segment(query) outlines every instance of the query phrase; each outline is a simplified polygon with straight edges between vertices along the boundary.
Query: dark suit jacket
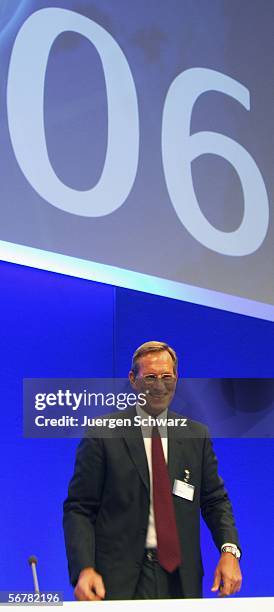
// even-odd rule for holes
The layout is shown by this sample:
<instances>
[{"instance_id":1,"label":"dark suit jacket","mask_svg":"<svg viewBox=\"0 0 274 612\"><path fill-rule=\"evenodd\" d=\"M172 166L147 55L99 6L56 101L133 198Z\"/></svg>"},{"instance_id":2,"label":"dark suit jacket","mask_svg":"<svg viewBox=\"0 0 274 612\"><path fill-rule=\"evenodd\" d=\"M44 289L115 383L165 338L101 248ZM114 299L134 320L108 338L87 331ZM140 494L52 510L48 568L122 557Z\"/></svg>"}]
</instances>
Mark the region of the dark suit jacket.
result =
<instances>
[{"instance_id":1,"label":"dark suit jacket","mask_svg":"<svg viewBox=\"0 0 274 612\"><path fill-rule=\"evenodd\" d=\"M75 585L81 570L87 567L94 567L103 577L106 589L106 599L132 599L138 581L144 553L149 511L149 475L141 428L134 427L134 435L129 427L124 427L113 438L89 437L82 440L78 448L74 474L69 486L68 496L64 504L64 531L71 583ZM188 427L168 428L168 469L172 486L175 478L183 480L185 468L190 471L190 483L195 486L194 500L190 501L173 495L178 530L182 548L183 564L179 570L184 597L201 597L203 569L200 548L200 512L209 527L218 550L225 541L239 544L231 506L224 484L217 471L217 462L206 427L196 421L188 421ZM123 413L123 417L132 418L137 413L131 408ZM176 413L168 412L168 416L179 417Z\"/></svg>"}]
</instances>

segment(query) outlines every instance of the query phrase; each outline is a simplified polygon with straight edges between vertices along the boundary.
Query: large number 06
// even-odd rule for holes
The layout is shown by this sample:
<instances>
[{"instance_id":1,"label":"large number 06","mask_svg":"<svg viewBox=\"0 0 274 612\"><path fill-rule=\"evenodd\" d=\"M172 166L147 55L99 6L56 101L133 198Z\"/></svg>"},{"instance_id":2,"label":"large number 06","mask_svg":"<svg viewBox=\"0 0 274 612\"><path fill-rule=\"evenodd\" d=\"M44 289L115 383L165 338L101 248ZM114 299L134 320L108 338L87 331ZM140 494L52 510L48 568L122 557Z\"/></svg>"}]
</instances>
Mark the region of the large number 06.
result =
<instances>
[{"instance_id":1,"label":"large number 06","mask_svg":"<svg viewBox=\"0 0 274 612\"><path fill-rule=\"evenodd\" d=\"M8 118L11 140L16 158L28 181L41 196L56 207L74 214L93 217L106 215L117 209L126 199L133 185L137 171L139 151L139 122L137 96L134 81L126 57L117 43L107 31L90 19L72 11L56 8L38 10L26 20L18 34L13 49L10 63L7 93ZM165 176L171 200L180 220L194 238L207 247L219 253L230 255L247 255L257 250L264 240L268 228L269 212L268 198L262 176L254 160L244 147L224 135L205 131L190 135L190 125L193 106L200 95L211 90L221 92L234 98L248 110L250 106L249 91L238 82L221 73L208 69L194 68L181 73L171 84L164 106L162 132L162 151ZM98 183L91 190L79 191L68 187L58 178L51 165L47 150L44 122L44 88L46 71L50 49L57 36L66 31L76 32L87 38L98 50L104 73L108 107L108 140L104 167ZM233 165L240 179L244 197L244 213L240 226L234 232L224 232L212 226L203 214L197 201L192 181L191 162L197 157L209 153L223 157Z\"/></svg>"}]
</instances>

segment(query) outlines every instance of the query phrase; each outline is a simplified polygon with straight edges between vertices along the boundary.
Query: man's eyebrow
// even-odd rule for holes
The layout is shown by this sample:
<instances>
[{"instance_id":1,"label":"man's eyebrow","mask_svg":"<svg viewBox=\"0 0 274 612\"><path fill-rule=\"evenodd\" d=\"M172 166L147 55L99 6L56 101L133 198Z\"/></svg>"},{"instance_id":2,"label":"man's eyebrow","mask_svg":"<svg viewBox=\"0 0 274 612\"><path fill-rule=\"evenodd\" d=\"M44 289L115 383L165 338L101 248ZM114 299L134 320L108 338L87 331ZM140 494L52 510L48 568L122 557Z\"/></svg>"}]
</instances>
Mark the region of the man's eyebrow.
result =
<instances>
[{"instance_id":1,"label":"man's eyebrow","mask_svg":"<svg viewBox=\"0 0 274 612\"><path fill-rule=\"evenodd\" d=\"M163 371L165 372L149 372L144 374L145 376L150 375L165 375L163 374L171 375L171 372L167 371Z\"/></svg>"}]
</instances>

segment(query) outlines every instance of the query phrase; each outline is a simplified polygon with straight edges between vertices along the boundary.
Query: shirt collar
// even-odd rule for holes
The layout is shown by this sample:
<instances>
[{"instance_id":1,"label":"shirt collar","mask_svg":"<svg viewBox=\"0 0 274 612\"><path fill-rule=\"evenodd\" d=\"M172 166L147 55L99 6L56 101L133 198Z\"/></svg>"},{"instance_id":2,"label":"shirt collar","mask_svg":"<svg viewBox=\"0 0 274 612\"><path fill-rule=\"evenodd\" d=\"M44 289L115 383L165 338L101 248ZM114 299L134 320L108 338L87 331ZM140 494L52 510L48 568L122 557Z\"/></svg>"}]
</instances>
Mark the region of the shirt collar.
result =
<instances>
[{"instance_id":1,"label":"shirt collar","mask_svg":"<svg viewBox=\"0 0 274 612\"><path fill-rule=\"evenodd\" d=\"M137 402L136 407L136 414L143 419L147 419L150 416ZM147 425L147 426L141 424L141 426L143 437L151 437L152 426ZM167 425L164 425L160 424L158 428L160 433L161 437L167 437ZM167 418L168 408L165 408L161 413L157 415L157 418Z\"/></svg>"}]
</instances>

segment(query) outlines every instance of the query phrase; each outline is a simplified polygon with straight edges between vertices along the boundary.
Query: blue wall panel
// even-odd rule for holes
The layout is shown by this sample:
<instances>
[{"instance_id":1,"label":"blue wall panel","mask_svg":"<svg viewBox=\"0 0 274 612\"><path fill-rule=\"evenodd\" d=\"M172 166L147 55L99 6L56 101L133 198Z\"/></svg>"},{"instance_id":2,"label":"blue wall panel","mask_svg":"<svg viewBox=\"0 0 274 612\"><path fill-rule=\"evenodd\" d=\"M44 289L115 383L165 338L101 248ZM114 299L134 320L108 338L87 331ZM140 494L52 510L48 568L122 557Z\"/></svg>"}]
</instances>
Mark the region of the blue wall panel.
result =
<instances>
[{"instance_id":1,"label":"blue wall panel","mask_svg":"<svg viewBox=\"0 0 274 612\"><path fill-rule=\"evenodd\" d=\"M159 339L167 342L176 348L180 358L179 368L181 377L273 377L274 349L274 325L270 322L166 298L123 289L117 289L116 296L116 346L118 350L115 359L117 375L126 375L130 366L129 357L136 347L146 340Z\"/></svg>"},{"instance_id":2,"label":"blue wall panel","mask_svg":"<svg viewBox=\"0 0 274 612\"><path fill-rule=\"evenodd\" d=\"M71 597L72 591L69 585L62 529L62 503L66 495L68 482L72 474L77 440L40 440L22 439L22 382L24 377L74 377L111 376L113 369L113 306L115 289L112 287L10 264L0 263L1 301L1 368L1 470L0 474L1 504L0 590L32 590L32 580L27 561L29 554L36 554L39 560L40 587L45 590L63 589L66 597Z\"/></svg>"}]
</instances>

